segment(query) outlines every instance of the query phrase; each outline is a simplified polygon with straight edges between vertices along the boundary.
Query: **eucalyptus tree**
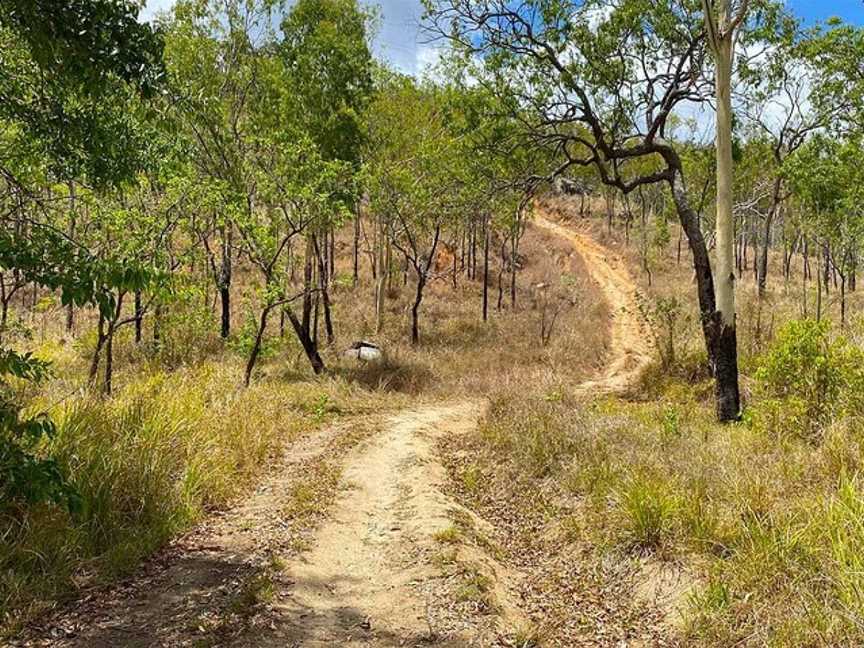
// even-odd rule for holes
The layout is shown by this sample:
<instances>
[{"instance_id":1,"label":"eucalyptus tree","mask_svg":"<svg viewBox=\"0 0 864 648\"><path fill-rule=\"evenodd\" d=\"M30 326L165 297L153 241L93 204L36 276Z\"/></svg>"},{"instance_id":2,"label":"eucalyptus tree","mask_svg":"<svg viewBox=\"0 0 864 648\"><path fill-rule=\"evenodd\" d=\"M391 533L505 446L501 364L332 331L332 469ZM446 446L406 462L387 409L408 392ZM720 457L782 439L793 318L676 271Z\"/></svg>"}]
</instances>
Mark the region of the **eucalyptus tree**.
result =
<instances>
[{"instance_id":1,"label":"eucalyptus tree","mask_svg":"<svg viewBox=\"0 0 864 648\"><path fill-rule=\"evenodd\" d=\"M670 117L688 102L704 103L713 96L713 79L706 72L708 62L701 5L691 0L636 0L610 1L528 0L516 4L503 0L426 0L428 28L433 35L447 39L469 64L478 83L512 94L514 110L527 111L535 116L525 124L526 142L554 150L560 161L547 171L547 180L567 172L570 168L594 166L602 182L627 194L647 184L664 183L670 188L679 220L688 239L695 270L702 326L709 362L715 378L717 414L724 421L737 419L740 412L735 335L717 304L713 271L705 241L687 192L679 148L669 136ZM628 162L643 157L656 157L660 162L656 170L646 174L633 173ZM762 12L753 12L753 21L763 18Z\"/></svg>"},{"instance_id":2,"label":"eucalyptus tree","mask_svg":"<svg viewBox=\"0 0 864 648\"><path fill-rule=\"evenodd\" d=\"M207 254L212 278L220 296L221 310L221 337L228 338L231 326L231 289L235 250L236 216L250 213L254 203L255 182L245 168L249 151L249 104L257 90L257 74L263 48L273 45L275 36L270 26L273 16L273 2L260 2L201 0L180 0L165 26L165 66L179 134L185 143L191 162L189 184L199 186L194 193L200 200L195 221L196 234Z\"/></svg>"},{"instance_id":3,"label":"eucalyptus tree","mask_svg":"<svg viewBox=\"0 0 864 648\"><path fill-rule=\"evenodd\" d=\"M445 230L466 206L467 173L463 143L448 126L446 100L439 88L429 85L419 86L410 78L397 78L390 86L379 93L370 115L370 150L367 163L367 183L373 212L388 214L388 233L393 246L401 252L414 271L416 281L414 298L411 309L411 338L414 345L420 342L419 314L425 288L432 277L435 256Z\"/></svg>"},{"instance_id":4,"label":"eucalyptus tree","mask_svg":"<svg viewBox=\"0 0 864 648\"><path fill-rule=\"evenodd\" d=\"M161 39L147 26L137 22L138 3L122 0L10 0L0 5L0 180L4 203L9 199L15 207L3 213L4 226L11 220L26 223L26 227L0 227L0 266L33 283L60 292L63 304L95 304L104 315L116 307L111 290L131 279L116 265L92 257L85 248L51 222L55 195L46 189L84 179L94 187L116 185L134 176L140 169L122 107L127 103L116 99L151 91L161 75ZM32 453L43 437L53 433L54 426L45 414L26 416L8 388L9 376L35 382L47 376L48 366L30 356L0 347L0 420L0 499L7 505L22 501L49 500L72 507L76 498L53 462ZM58 198L65 206L69 197Z\"/></svg>"},{"instance_id":5,"label":"eucalyptus tree","mask_svg":"<svg viewBox=\"0 0 864 648\"><path fill-rule=\"evenodd\" d=\"M311 274L317 270L319 292L323 305L328 344L334 336L330 309L329 285L334 267L334 232L345 214L343 205L351 205L355 214L354 235L354 273L357 281L360 225L357 206L359 198L356 177L359 170L364 135L363 120L372 92L372 60L369 32L373 15L354 0L300 0L289 9L281 25L282 38L278 46L278 53L284 63L287 81L290 85L296 119L317 147L323 161L342 163L346 174L343 200L333 203L335 208L329 217L317 220L317 231L309 232L304 273ZM307 284L307 294L304 300L304 322L308 322L311 305L311 279Z\"/></svg>"},{"instance_id":6,"label":"eucalyptus tree","mask_svg":"<svg viewBox=\"0 0 864 648\"><path fill-rule=\"evenodd\" d=\"M817 274L817 319L822 315L822 292L826 290L832 268L840 276L840 322L846 324L846 292L849 273L854 267L854 260L864 238L864 212L862 208L862 186L864 175L860 163L860 138L839 140L823 134L812 137L788 158L784 171L784 179L806 212L798 226L821 243L825 253L817 256L821 267Z\"/></svg>"},{"instance_id":7,"label":"eucalyptus tree","mask_svg":"<svg viewBox=\"0 0 864 648\"><path fill-rule=\"evenodd\" d=\"M715 288L717 299L717 343L725 351L716 357L716 373L729 375L729 389L718 394L718 410L721 420L737 419L740 410L740 398L737 385L737 336L736 329L733 196L732 111L732 68L738 32L746 17L750 0L742 0L734 10L731 0L702 0L706 38L714 60L715 76L715 105L716 123L715 138L717 185L716 192L716 275Z\"/></svg>"},{"instance_id":8,"label":"eucalyptus tree","mask_svg":"<svg viewBox=\"0 0 864 648\"><path fill-rule=\"evenodd\" d=\"M834 94L828 102L826 85L830 85L830 64L816 55L830 38L818 30L803 30L793 15L781 14L770 29L763 29L763 48L759 56L744 60L738 68L740 91L737 96L744 122L750 127L751 137L765 140L771 152L765 168L771 177L770 197L764 213L762 243L757 266L758 294L763 296L766 286L772 226L789 195L788 188L784 186L784 169L787 159L814 135L830 128L848 112L849 98Z\"/></svg>"}]
</instances>

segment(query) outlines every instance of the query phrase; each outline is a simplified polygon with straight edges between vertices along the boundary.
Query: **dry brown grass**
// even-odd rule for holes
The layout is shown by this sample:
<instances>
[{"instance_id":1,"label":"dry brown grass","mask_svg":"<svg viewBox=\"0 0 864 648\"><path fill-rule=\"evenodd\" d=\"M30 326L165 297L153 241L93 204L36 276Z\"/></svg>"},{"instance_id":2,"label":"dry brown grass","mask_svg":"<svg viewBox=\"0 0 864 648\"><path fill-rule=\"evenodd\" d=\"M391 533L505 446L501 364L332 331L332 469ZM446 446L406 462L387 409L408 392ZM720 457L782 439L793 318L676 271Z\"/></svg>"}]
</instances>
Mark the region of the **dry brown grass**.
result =
<instances>
[{"instance_id":1,"label":"dry brown grass","mask_svg":"<svg viewBox=\"0 0 864 648\"><path fill-rule=\"evenodd\" d=\"M692 317L679 338L679 357L673 367L654 366L645 375L639 391L627 399L607 398L588 403L539 389L511 389L498 392L480 434L453 442L447 450L454 487L463 499L495 521L501 535L497 540L531 574L524 597L547 645L572 645L590 636L680 645L858 646L864 641L864 606L861 562L864 546L861 518L864 496L859 414L851 412L824 424L817 439L794 428L798 423L781 415L768 427L761 416L747 416L742 424L720 426L713 421L711 384L706 372L686 247L678 266L674 240L654 266L651 287L644 274L638 279L647 304L661 296L677 295ZM756 300L752 276L741 278L739 292L742 383L752 412L762 412L765 390L755 375L782 324L803 314L798 271L788 285L777 274L777 258L765 300ZM630 595L645 585L658 561L693 585L691 591L658 606ZM628 259L634 276L639 276L639 252L623 245L621 231L606 232L605 220L575 218L575 223ZM837 302L830 302L828 313L835 322L839 319ZM859 308L860 295L852 295L850 312ZM684 611L681 622L669 615L673 608ZM860 329L851 325L846 334L857 340Z\"/></svg>"}]
</instances>

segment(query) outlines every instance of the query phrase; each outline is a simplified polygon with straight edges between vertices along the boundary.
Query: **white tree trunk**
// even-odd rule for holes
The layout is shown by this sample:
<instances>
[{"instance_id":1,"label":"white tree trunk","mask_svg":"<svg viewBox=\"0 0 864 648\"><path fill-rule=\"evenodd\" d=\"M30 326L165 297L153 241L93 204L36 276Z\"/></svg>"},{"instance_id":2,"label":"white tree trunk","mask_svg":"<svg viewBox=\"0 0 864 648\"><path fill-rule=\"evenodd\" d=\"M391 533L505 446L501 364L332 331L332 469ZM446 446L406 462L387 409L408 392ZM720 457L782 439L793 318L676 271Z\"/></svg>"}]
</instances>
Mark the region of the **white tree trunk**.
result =
<instances>
[{"instance_id":1,"label":"white tree trunk","mask_svg":"<svg viewBox=\"0 0 864 648\"><path fill-rule=\"evenodd\" d=\"M733 180L731 102L732 37L730 33L721 39L715 52L716 68L716 166L717 170L716 229L716 259L717 263L716 284L717 307L722 316L724 326L735 326L734 263L734 228L732 184ZM720 26L722 30L727 22L721 12Z\"/></svg>"}]
</instances>

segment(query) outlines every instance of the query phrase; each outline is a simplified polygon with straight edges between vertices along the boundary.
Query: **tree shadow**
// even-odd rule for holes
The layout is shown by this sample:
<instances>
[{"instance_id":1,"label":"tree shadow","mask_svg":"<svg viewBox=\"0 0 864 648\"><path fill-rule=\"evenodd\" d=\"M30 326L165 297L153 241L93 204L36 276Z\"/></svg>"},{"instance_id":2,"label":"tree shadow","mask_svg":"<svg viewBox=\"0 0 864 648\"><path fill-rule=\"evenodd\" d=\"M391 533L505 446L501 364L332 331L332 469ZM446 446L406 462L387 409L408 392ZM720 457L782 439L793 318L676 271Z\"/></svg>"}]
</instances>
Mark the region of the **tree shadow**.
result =
<instances>
[{"instance_id":1,"label":"tree shadow","mask_svg":"<svg viewBox=\"0 0 864 648\"><path fill-rule=\"evenodd\" d=\"M297 581L289 571L245 561L241 555L220 551L214 553L205 550L183 555L158 574L140 575L125 586L114 588L75 606L41 628L32 628L22 645L92 648L139 648L189 646L200 648L222 646L286 647L345 645L349 643L374 646L430 646L454 648L465 644L453 639L379 627L378 620L399 623L400 619L375 620L355 607L338 607L313 610L296 602L291 596L292 589L298 586L324 594L341 585L350 585L357 579L347 578Z\"/></svg>"}]
</instances>

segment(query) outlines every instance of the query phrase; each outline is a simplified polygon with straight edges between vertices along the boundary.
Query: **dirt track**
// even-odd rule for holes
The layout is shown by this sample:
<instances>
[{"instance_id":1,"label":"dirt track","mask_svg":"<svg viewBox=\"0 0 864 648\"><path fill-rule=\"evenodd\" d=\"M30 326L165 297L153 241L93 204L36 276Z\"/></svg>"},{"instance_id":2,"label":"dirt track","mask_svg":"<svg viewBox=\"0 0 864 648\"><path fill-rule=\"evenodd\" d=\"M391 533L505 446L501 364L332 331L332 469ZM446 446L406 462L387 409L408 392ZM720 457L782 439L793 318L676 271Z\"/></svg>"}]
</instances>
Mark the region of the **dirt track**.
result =
<instances>
[{"instance_id":1,"label":"dirt track","mask_svg":"<svg viewBox=\"0 0 864 648\"><path fill-rule=\"evenodd\" d=\"M194 541L172 553L156 576L141 575L131 586L78 606L39 631L40 637L22 645L103 646L430 646L497 645L488 620L442 618L433 607L442 604L433 584L441 571L434 568L435 534L450 527L457 505L442 494L444 471L433 452L435 438L472 430L482 415L483 403L470 400L411 408L376 423L367 440L340 454L334 450L341 431L332 427L286 450L289 460L247 502L194 536ZM599 378L579 385L580 392L609 392L627 388L650 357L637 305L634 285L621 260L588 237L540 217L535 224L571 242L602 289L613 313L610 362ZM340 486L325 520L306 532L291 528L285 513L313 465L337 461L342 473L322 472L319 480L334 479ZM508 589L509 574L487 556L487 572L493 575L498 608L511 630L518 617ZM258 611L249 617L234 605L251 587L263 583L272 599L263 614ZM308 545L308 550L297 550L297 536ZM290 530L293 544L285 540ZM278 567L267 566L278 559Z\"/></svg>"},{"instance_id":2,"label":"dirt track","mask_svg":"<svg viewBox=\"0 0 864 648\"><path fill-rule=\"evenodd\" d=\"M635 284L621 259L586 235L537 215L534 221L535 225L571 242L585 262L592 277L599 285L607 301L613 316L610 333L610 359L599 378L581 383L577 389L586 392L621 392L631 385L652 358L646 330L638 307Z\"/></svg>"}]
</instances>

